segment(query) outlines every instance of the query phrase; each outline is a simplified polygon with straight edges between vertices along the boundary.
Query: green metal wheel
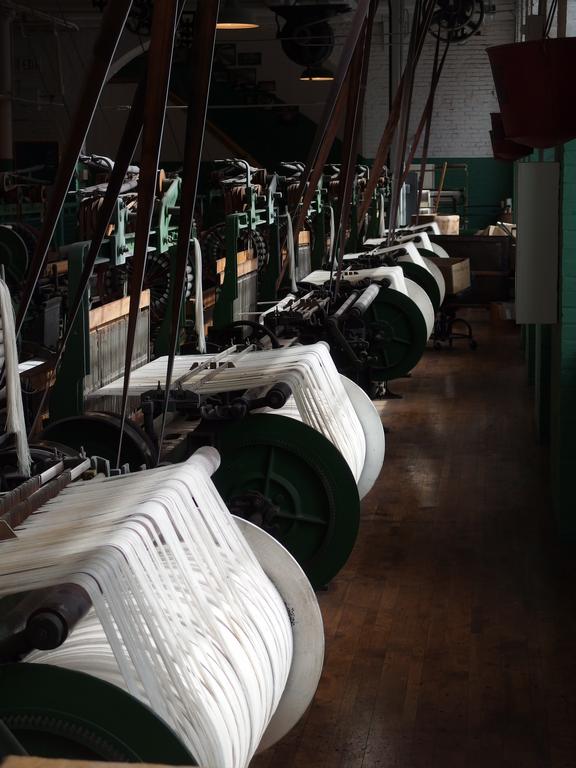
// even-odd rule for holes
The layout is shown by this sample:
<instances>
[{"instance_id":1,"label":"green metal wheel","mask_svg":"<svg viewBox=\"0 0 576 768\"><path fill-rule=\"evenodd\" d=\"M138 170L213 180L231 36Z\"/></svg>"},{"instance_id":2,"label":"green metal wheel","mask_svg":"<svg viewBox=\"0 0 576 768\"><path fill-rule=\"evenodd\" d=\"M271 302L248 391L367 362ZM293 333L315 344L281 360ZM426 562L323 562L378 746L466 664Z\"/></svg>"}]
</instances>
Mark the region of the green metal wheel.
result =
<instances>
[{"instance_id":1,"label":"green metal wheel","mask_svg":"<svg viewBox=\"0 0 576 768\"><path fill-rule=\"evenodd\" d=\"M146 706L120 688L86 674L49 665L20 663L0 665L0 719L28 753L39 757L124 762L141 762L177 765L196 765L195 760L172 729Z\"/></svg>"},{"instance_id":2,"label":"green metal wheel","mask_svg":"<svg viewBox=\"0 0 576 768\"><path fill-rule=\"evenodd\" d=\"M215 444L221 454L221 464L213 479L221 495L233 513L258 524L280 541L296 559L316 588L326 585L345 564L354 546L359 526L360 504L356 482L348 465L338 450L321 434L310 427L293 419L274 414L254 414L241 421L219 425L215 435Z\"/></svg>"},{"instance_id":3,"label":"green metal wheel","mask_svg":"<svg viewBox=\"0 0 576 768\"><path fill-rule=\"evenodd\" d=\"M375 381L388 381L404 376L410 372L422 357L428 338L426 322L422 313L414 301L399 291L389 288L384 288L368 310L365 317L370 345L371 379Z\"/></svg>"},{"instance_id":4,"label":"green metal wheel","mask_svg":"<svg viewBox=\"0 0 576 768\"><path fill-rule=\"evenodd\" d=\"M112 466L116 466L116 461L122 423L120 415L106 412L89 412L77 416L73 416L49 423L40 436L42 440L54 441L77 450L84 449L87 456L98 456L109 460ZM120 464L129 464L131 471L136 471L144 465L149 468L155 465L155 449L145 432L127 419L124 426Z\"/></svg>"},{"instance_id":5,"label":"green metal wheel","mask_svg":"<svg viewBox=\"0 0 576 768\"><path fill-rule=\"evenodd\" d=\"M437 283L430 271L420 265L405 261L400 260L398 264L402 269L406 277L412 280L427 292L435 312L439 309L441 302L441 294Z\"/></svg>"}]
</instances>

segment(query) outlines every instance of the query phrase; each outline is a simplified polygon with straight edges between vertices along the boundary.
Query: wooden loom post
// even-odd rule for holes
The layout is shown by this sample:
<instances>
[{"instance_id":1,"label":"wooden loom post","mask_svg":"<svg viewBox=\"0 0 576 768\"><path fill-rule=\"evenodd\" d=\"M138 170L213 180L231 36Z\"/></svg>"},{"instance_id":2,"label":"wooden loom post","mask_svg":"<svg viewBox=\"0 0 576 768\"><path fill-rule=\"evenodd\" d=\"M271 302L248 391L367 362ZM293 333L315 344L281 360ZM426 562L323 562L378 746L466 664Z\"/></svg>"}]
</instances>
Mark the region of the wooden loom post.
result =
<instances>
[{"instance_id":1,"label":"wooden loom post","mask_svg":"<svg viewBox=\"0 0 576 768\"><path fill-rule=\"evenodd\" d=\"M98 213L95 228L86 257L74 300L70 304L67 316L66 328L54 361L54 371L56 376L74 326L75 321L82 304L84 295L90 281L97 257L103 242L127 172L140 138L143 126L148 56L146 51L144 72L138 84L118 148L116 157ZM35 433L50 393L50 388L46 388L43 394L30 430L30 436ZM186 0L179 0L179 19L183 10Z\"/></svg>"},{"instance_id":2,"label":"wooden loom post","mask_svg":"<svg viewBox=\"0 0 576 768\"><path fill-rule=\"evenodd\" d=\"M369 6L370 0L359 0L352 24L339 64L338 71L327 100L325 109L317 130L314 142L303 173L298 196L302 202L294 226L294 237L296 242L299 233L303 226L307 210L311 202L318 182L323 170L322 156L327 157L335 137L339 120L341 116L344 103L342 93L356 47L364 26Z\"/></svg>"},{"instance_id":3,"label":"wooden loom post","mask_svg":"<svg viewBox=\"0 0 576 768\"><path fill-rule=\"evenodd\" d=\"M376 188L379 177L384 167L395 133L399 121L406 82L406 68L399 83L385 127L375 156L370 175L364 193L364 197L358 211L358 223L360 224L369 209L372 196ZM417 60L419 58L423 47L434 4L433 2L426 15L427 24L424 30L424 23L420 29L416 49Z\"/></svg>"},{"instance_id":4,"label":"wooden loom post","mask_svg":"<svg viewBox=\"0 0 576 768\"><path fill-rule=\"evenodd\" d=\"M171 333L167 370L165 384L165 394L158 452L159 459L165 430L170 389L175 356L177 352L180 316L183 297L183 286L185 278L193 221L209 94L216 30L219 8L219 0L209 3L199 3L194 20L193 52L191 65L194 71L194 76L190 78L190 89L188 101L185 142L184 166L182 178L181 201L176 257L175 282L176 287L172 304ZM195 275L195 280L199 279L199 275Z\"/></svg>"},{"instance_id":5,"label":"wooden loom post","mask_svg":"<svg viewBox=\"0 0 576 768\"><path fill-rule=\"evenodd\" d=\"M134 252L132 260L133 268L130 287L130 308L128 322L121 416L122 424L118 446L117 463L120 464L122 441L127 412L127 404L132 360L138 314L147 258L147 254L157 183L157 173L162 140L177 19L177 0L166 0L161 4L154 4L147 83L146 88L141 168L138 189L138 210L136 219Z\"/></svg>"},{"instance_id":6,"label":"wooden loom post","mask_svg":"<svg viewBox=\"0 0 576 768\"><path fill-rule=\"evenodd\" d=\"M421 204L426 171L426 164L428 159L429 145L433 113L433 106L428 112L424 135L423 147L420 159L420 169L417 200L416 211L416 224L419 225ZM436 43L433 67L432 78L433 79L437 70L438 65L440 41L440 36L438 35Z\"/></svg>"},{"instance_id":7,"label":"wooden loom post","mask_svg":"<svg viewBox=\"0 0 576 768\"><path fill-rule=\"evenodd\" d=\"M448 164L446 160L442 167L441 177L434 208L434 213L437 214L439 207L441 194L443 190Z\"/></svg>"},{"instance_id":8,"label":"wooden loom post","mask_svg":"<svg viewBox=\"0 0 576 768\"><path fill-rule=\"evenodd\" d=\"M371 0L368 16L365 22L364 29L358 41L352 62L350 73L347 111L344 135L344 162L341 169L339 193L339 212L336 223L338 263L335 285L335 295L338 295L346 241L346 230L350 214L353 179L356 171L356 163L365 96L367 82L373 26L377 4L377 0Z\"/></svg>"}]
</instances>

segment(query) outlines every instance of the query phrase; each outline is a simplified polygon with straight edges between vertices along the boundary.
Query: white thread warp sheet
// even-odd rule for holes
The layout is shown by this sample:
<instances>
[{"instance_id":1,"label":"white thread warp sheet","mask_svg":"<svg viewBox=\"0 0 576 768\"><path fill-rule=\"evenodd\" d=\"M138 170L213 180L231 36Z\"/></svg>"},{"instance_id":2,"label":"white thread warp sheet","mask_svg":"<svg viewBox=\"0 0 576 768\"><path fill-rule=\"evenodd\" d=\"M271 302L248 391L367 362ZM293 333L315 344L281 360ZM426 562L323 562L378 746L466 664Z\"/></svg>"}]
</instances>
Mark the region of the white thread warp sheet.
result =
<instances>
[{"instance_id":1,"label":"white thread warp sheet","mask_svg":"<svg viewBox=\"0 0 576 768\"><path fill-rule=\"evenodd\" d=\"M246 768L280 700L292 664L292 633L288 612L276 588L265 575L209 478L220 460L214 448L202 448L185 463L126 476L71 485L32 516L17 530L18 538L1 543L0 596L63 583L81 585L91 597L93 609L58 650L34 653L28 660L80 670L122 686L172 726L203 768Z\"/></svg>"},{"instance_id":2,"label":"white thread warp sheet","mask_svg":"<svg viewBox=\"0 0 576 768\"><path fill-rule=\"evenodd\" d=\"M194 276L195 298L195 328L198 340L198 350L202 353L206 353L206 344L204 320L204 311L202 283L202 278L203 274L201 246L197 238L193 238L194 258Z\"/></svg>"},{"instance_id":3,"label":"white thread warp sheet","mask_svg":"<svg viewBox=\"0 0 576 768\"><path fill-rule=\"evenodd\" d=\"M296 276L296 253L292 219L288 210L285 215L287 224L287 255L289 266L289 276L291 283L291 291L297 291Z\"/></svg>"},{"instance_id":4,"label":"white thread warp sheet","mask_svg":"<svg viewBox=\"0 0 576 768\"><path fill-rule=\"evenodd\" d=\"M174 364L174 384L180 383L184 389L206 394L244 389L266 388L281 380L286 382L291 386L295 402L302 421L322 434L335 445L344 457L357 482L362 472L366 454L366 444L362 428L325 343L320 342L312 345L287 347L281 349L247 352L226 357L235 367L221 367L217 369L204 369L196 373L190 369L193 364L202 365L214 358L208 355L176 356ZM141 394L156 387L159 382L164 385L168 357L162 357L130 373L129 407L132 411L139 406ZM119 410L123 388L123 379L119 379L90 395L90 408Z\"/></svg>"},{"instance_id":5,"label":"white thread warp sheet","mask_svg":"<svg viewBox=\"0 0 576 768\"><path fill-rule=\"evenodd\" d=\"M2 353L0 357L0 369L4 368L4 373L6 396L6 431L15 436L19 472L27 478L30 474L31 458L28 443L22 396L16 339L14 312L10 292L5 282L0 279L0 321L2 336Z\"/></svg>"}]
</instances>

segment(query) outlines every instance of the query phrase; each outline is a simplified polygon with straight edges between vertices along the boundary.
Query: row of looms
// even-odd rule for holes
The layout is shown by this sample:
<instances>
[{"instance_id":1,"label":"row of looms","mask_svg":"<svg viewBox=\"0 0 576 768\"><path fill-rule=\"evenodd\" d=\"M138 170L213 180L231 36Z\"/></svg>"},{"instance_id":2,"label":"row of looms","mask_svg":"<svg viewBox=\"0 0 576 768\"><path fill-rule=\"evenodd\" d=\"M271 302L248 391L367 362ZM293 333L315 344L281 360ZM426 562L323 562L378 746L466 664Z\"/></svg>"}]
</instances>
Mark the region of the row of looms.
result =
<instances>
[{"instance_id":1,"label":"row of looms","mask_svg":"<svg viewBox=\"0 0 576 768\"><path fill-rule=\"evenodd\" d=\"M419 218L432 194L426 187L426 155L438 84L449 47L474 35L484 21L484 3L416 0L406 57L373 163L362 162L359 144L378 0L351 3L341 58L306 158L279 158L274 167L259 167L241 155L206 161L203 151L218 19L235 4L197 1L192 24L186 0L117 1L101 4L102 19L79 99L52 183L41 180L35 167L0 172L0 241L3 402L5 422L0 447L0 754L230 768L247 768L254 755L281 740L307 712L322 673L325 639L316 591L326 588L348 562L361 525L361 502L385 470L385 431L373 400L395 397L395 383L412 374L428 347L459 339L475 349L471 328L446 309L445 298L456 291L453 269L467 269L467 259L453 259L434 214ZM149 42L116 154L112 159L86 143L124 29L141 17L149 5ZM178 168L164 166L161 156L175 47L185 19L190 37L184 147ZM436 47L429 92L413 138L409 132L416 67L431 33ZM420 140L425 147L419 175L411 170ZM343 135L340 163L330 157L338 131ZM410 194L416 215L405 214Z\"/></svg>"}]
</instances>

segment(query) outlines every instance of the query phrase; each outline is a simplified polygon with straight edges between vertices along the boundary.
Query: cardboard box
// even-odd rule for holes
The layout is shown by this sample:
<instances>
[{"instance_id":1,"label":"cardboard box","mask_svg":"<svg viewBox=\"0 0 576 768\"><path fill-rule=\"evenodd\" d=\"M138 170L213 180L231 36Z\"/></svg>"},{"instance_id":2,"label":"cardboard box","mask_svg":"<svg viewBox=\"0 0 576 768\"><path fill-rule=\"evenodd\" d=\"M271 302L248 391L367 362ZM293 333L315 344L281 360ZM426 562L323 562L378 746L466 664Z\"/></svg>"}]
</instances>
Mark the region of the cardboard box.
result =
<instances>
[{"instance_id":1,"label":"cardboard box","mask_svg":"<svg viewBox=\"0 0 576 768\"><path fill-rule=\"evenodd\" d=\"M454 215L422 214L420 214L418 221L420 225L435 222L438 224L441 234L448 235L459 235L460 231L460 215ZM412 219L412 225L416 224L417 217L413 214Z\"/></svg>"},{"instance_id":2,"label":"cardboard box","mask_svg":"<svg viewBox=\"0 0 576 768\"><path fill-rule=\"evenodd\" d=\"M508 236L516 237L516 224L510 224L505 226L495 225L491 225L482 230L479 231L475 234L478 236L491 236L489 237L499 236L510 237Z\"/></svg>"},{"instance_id":3,"label":"cardboard box","mask_svg":"<svg viewBox=\"0 0 576 768\"><path fill-rule=\"evenodd\" d=\"M440 270L444 278L446 285L446 294L457 294L469 288L471 284L470 266L470 262L468 258L450 258L428 257Z\"/></svg>"}]
</instances>

